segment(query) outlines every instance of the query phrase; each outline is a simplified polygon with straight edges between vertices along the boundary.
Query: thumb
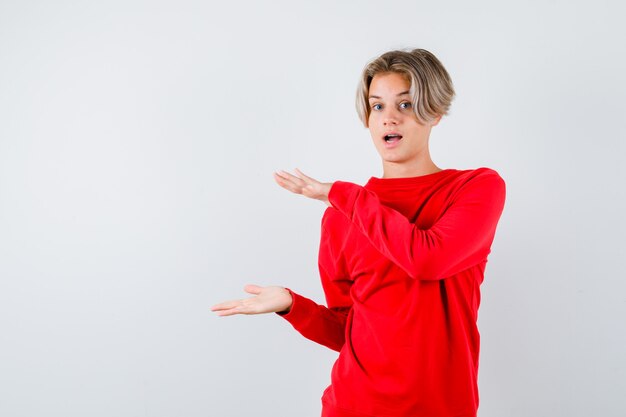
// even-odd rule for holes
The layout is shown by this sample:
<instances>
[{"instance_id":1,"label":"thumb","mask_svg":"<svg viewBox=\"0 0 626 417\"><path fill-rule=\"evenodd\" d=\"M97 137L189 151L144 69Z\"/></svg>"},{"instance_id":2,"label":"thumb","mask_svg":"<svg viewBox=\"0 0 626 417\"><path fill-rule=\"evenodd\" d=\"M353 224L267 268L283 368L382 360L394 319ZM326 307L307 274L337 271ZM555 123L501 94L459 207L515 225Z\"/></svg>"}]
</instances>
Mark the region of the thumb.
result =
<instances>
[{"instance_id":1,"label":"thumb","mask_svg":"<svg viewBox=\"0 0 626 417\"><path fill-rule=\"evenodd\" d=\"M244 291L245 291L252 294L260 294L261 290L262 292L262 287L261 287L257 285L249 284L244 287Z\"/></svg>"}]
</instances>

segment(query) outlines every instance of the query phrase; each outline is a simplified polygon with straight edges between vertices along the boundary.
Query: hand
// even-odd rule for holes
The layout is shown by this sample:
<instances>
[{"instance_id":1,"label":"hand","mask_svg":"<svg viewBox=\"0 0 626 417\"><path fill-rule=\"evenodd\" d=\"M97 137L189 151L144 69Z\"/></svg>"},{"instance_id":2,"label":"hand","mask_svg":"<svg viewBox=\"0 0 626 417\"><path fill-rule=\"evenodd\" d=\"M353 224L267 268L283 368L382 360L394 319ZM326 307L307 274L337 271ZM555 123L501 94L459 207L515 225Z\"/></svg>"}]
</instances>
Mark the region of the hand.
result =
<instances>
[{"instance_id":1,"label":"hand","mask_svg":"<svg viewBox=\"0 0 626 417\"><path fill-rule=\"evenodd\" d=\"M332 206L328 200L328 196L332 183L323 183L305 175L296 168L295 170L298 176L293 175L282 170L274 173L274 177L277 183L282 187L297 194L301 194L307 197L319 200L325 202L328 206Z\"/></svg>"},{"instance_id":2,"label":"hand","mask_svg":"<svg viewBox=\"0 0 626 417\"><path fill-rule=\"evenodd\" d=\"M275 312L289 312L293 301L290 292L283 287L275 286L262 287L255 285L245 285L244 290L249 293L256 295L250 298L230 301L217 304L211 307L211 311L217 311L218 316L227 316L237 314L259 314Z\"/></svg>"}]
</instances>

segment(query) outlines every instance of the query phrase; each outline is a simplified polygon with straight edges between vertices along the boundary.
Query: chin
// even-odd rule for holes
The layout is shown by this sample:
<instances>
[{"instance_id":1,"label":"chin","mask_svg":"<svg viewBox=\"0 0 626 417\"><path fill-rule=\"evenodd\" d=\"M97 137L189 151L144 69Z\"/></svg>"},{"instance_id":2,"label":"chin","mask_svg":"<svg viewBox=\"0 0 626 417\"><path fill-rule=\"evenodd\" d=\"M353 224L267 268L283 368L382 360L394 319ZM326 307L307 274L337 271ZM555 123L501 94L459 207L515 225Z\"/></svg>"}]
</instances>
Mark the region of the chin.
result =
<instances>
[{"instance_id":1,"label":"chin","mask_svg":"<svg viewBox=\"0 0 626 417\"><path fill-rule=\"evenodd\" d=\"M406 159L404 158L399 157L393 158L389 158L381 157L381 158L383 162L392 163L402 163L406 161Z\"/></svg>"}]
</instances>

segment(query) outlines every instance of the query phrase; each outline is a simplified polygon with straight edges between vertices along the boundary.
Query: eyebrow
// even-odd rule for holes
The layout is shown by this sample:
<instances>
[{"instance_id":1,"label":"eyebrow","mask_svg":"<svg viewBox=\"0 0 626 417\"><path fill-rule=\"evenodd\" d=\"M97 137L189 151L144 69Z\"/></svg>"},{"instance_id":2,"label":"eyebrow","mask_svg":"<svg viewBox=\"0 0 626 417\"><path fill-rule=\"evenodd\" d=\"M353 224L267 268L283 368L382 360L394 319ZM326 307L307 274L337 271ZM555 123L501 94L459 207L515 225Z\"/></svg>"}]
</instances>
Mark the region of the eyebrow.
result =
<instances>
[{"instance_id":1,"label":"eyebrow","mask_svg":"<svg viewBox=\"0 0 626 417\"><path fill-rule=\"evenodd\" d=\"M407 95L411 92L408 90L397 94L397 96ZM367 98L369 99L376 98L376 99L380 99L381 97L375 95L371 95Z\"/></svg>"}]
</instances>

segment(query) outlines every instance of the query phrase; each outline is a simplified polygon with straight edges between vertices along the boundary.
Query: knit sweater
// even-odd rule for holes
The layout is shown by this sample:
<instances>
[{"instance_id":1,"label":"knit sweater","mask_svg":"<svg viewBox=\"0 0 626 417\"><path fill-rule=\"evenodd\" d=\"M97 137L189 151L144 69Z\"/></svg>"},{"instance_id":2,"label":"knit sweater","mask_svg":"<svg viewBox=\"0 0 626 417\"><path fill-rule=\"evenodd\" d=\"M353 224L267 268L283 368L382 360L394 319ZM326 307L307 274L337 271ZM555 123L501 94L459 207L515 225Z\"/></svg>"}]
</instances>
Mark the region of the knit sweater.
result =
<instances>
[{"instance_id":1,"label":"knit sweater","mask_svg":"<svg viewBox=\"0 0 626 417\"><path fill-rule=\"evenodd\" d=\"M331 371L331 383L322 395L322 417L476 417L479 401L477 381L480 337L477 325L480 291L488 256L505 200L505 183L496 171L485 167L472 170L447 169L418 177L392 178L371 177L364 187L350 182L337 181L332 184L328 197L330 204L322 216L318 266L327 306L320 305L288 288L294 299L289 313L278 313L305 337L340 353Z\"/></svg>"}]
</instances>

